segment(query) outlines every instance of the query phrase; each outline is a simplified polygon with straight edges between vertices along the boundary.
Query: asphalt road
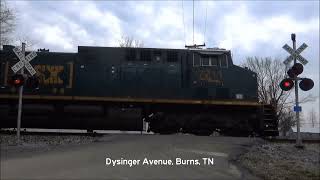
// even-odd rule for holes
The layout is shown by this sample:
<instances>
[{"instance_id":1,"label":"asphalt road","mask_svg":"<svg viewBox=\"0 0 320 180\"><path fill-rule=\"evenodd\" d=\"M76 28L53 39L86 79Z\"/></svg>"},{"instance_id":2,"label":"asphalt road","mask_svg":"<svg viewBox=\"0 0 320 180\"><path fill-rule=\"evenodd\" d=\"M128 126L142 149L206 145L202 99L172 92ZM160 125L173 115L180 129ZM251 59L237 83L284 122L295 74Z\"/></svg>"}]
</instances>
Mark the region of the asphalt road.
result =
<instances>
[{"instance_id":1,"label":"asphalt road","mask_svg":"<svg viewBox=\"0 0 320 180\"><path fill-rule=\"evenodd\" d=\"M90 144L66 147L45 152L22 155L11 158L1 159L1 179L216 179L220 180L225 179L257 179L245 170L238 166L233 159L250 147L256 141L248 138L222 137L213 137L186 135L106 135L98 139L98 141ZM208 158L206 161L202 158Z\"/></svg>"}]
</instances>

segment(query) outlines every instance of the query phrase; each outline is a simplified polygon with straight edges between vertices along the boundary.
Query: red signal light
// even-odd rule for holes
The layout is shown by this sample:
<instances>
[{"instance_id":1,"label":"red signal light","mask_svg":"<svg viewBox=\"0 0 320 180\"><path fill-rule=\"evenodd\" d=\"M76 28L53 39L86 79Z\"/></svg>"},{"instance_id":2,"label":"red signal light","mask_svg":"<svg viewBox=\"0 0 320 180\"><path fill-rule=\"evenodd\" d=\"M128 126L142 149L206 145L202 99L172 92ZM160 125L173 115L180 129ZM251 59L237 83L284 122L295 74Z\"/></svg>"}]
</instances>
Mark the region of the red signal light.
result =
<instances>
[{"instance_id":1,"label":"red signal light","mask_svg":"<svg viewBox=\"0 0 320 180\"><path fill-rule=\"evenodd\" d=\"M284 86L287 87L291 86L290 85L290 82L286 82L288 81L284 82Z\"/></svg>"},{"instance_id":2,"label":"red signal light","mask_svg":"<svg viewBox=\"0 0 320 180\"><path fill-rule=\"evenodd\" d=\"M10 84L16 87L19 87L23 85L24 83L24 79L23 75L19 74L15 74L11 77L10 82Z\"/></svg>"},{"instance_id":3,"label":"red signal light","mask_svg":"<svg viewBox=\"0 0 320 180\"><path fill-rule=\"evenodd\" d=\"M280 88L284 91L288 91L294 86L294 82L289 78L287 78L283 80L280 82Z\"/></svg>"},{"instance_id":4,"label":"red signal light","mask_svg":"<svg viewBox=\"0 0 320 180\"><path fill-rule=\"evenodd\" d=\"M19 79L15 79L14 82L15 85L17 85L21 83L21 80Z\"/></svg>"}]
</instances>

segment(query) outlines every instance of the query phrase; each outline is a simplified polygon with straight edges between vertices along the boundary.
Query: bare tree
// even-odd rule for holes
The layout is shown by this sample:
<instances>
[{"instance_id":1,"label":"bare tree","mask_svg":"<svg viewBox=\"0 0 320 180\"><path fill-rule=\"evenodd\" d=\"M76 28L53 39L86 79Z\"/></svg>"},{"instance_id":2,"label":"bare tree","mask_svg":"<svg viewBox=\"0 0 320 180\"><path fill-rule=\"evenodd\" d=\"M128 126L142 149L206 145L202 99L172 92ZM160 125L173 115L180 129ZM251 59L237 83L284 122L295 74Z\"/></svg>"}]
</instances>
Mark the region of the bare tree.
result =
<instances>
[{"instance_id":1,"label":"bare tree","mask_svg":"<svg viewBox=\"0 0 320 180\"><path fill-rule=\"evenodd\" d=\"M260 101L266 104L272 104L276 111L277 118L279 119L279 123L280 131L284 130L283 131L284 135L295 123L295 119L292 115L292 109L294 102L290 95L292 91L284 92L279 86L280 82L287 76L287 70L285 66L280 59L273 59L269 57L264 58L252 57L248 57L245 63L241 66L247 67L251 70L257 73L258 89L258 97ZM300 103L308 102L317 99L310 94L308 96L301 98Z\"/></svg>"},{"instance_id":2,"label":"bare tree","mask_svg":"<svg viewBox=\"0 0 320 180\"><path fill-rule=\"evenodd\" d=\"M316 116L316 112L315 111L313 107L309 113L309 119L312 125L312 127L315 127L315 125L317 122Z\"/></svg>"},{"instance_id":3,"label":"bare tree","mask_svg":"<svg viewBox=\"0 0 320 180\"><path fill-rule=\"evenodd\" d=\"M139 47L143 47L143 42L139 40L135 40L133 37L127 36L122 36L120 40L119 41L119 46L122 47L133 47L137 48Z\"/></svg>"},{"instance_id":4,"label":"bare tree","mask_svg":"<svg viewBox=\"0 0 320 180\"><path fill-rule=\"evenodd\" d=\"M268 104L272 104L276 109L279 116L284 110L286 106L286 102L290 96L291 91L284 93L280 87L279 88L279 84L286 76L286 70L284 64L278 59L264 58L252 57L248 57L245 62L242 66L248 67L252 71L257 73L258 89L258 97L261 102Z\"/></svg>"},{"instance_id":5,"label":"bare tree","mask_svg":"<svg viewBox=\"0 0 320 180\"><path fill-rule=\"evenodd\" d=\"M0 44L1 48L3 44L9 44L11 39L10 38L11 32L12 34L14 30L16 25L15 23L16 21L16 15L13 10L9 8L4 0L1 0L0 5Z\"/></svg>"}]
</instances>

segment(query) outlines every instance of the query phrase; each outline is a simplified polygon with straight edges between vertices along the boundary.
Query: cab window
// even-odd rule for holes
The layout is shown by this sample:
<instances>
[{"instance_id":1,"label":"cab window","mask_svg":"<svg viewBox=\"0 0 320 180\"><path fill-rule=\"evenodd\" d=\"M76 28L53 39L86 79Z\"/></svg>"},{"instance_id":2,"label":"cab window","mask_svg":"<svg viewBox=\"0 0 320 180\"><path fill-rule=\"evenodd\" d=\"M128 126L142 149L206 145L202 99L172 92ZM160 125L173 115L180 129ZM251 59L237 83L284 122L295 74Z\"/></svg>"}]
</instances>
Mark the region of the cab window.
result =
<instances>
[{"instance_id":1,"label":"cab window","mask_svg":"<svg viewBox=\"0 0 320 180\"><path fill-rule=\"evenodd\" d=\"M218 66L218 58L216 57L212 57L210 58L211 60L211 66Z\"/></svg>"},{"instance_id":2,"label":"cab window","mask_svg":"<svg viewBox=\"0 0 320 180\"><path fill-rule=\"evenodd\" d=\"M201 58L202 64L202 66L211 66L210 59L209 57L203 57Z\"/></svg>"},{"instance_id":3,"label":"cab window","mask_svg":"<svg viewBox=\"0 0 320 180\"><path fill-rule=\"evenodd\" d=\"M228 67L227 57L226 56L222 56L220 60L220 66L223 67Z\"/></svg>"}]
</instances>

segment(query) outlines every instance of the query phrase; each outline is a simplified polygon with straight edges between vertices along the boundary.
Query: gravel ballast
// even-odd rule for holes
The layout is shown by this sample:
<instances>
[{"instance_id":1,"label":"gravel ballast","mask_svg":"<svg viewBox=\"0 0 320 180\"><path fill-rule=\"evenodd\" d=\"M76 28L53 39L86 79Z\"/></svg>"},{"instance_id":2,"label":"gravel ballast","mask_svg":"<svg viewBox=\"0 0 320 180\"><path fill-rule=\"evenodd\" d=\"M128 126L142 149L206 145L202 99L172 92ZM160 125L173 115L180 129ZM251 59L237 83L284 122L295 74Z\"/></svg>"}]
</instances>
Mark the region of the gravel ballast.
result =
<instances>
[{"instance_id":1,"label":"gravel ballast","mask_svg":"<svg viewBox=\"0 0 320 180\"><path fill-rule=\"evenodd\" d=\"M320 151L320 144L305 144L304 149L299 149L294 146L296 144L280 143L267 143L253 146L250 151L242 155L238 160L241 165L248 169L254 174L263 179L270 180L276 180L297 179L301 180L306 179L320 179L320 161L319 157Z\"/></svg>"},{"instance_id":2,"label":"gravel ballast","mask_svg":"<svg viewBox=\"0 0 320 180\"><path fill-rule=\"evenodd\" d=\"M76 147L82 145L89 144L98 140L98 137L89 136L81 135L21 135L21 143L18 145L16 141L16 134L0 134L1 138L1 159L14 158L36 153L45 152L61 148L68 147Z\"/></svg>"}]
</instances>

